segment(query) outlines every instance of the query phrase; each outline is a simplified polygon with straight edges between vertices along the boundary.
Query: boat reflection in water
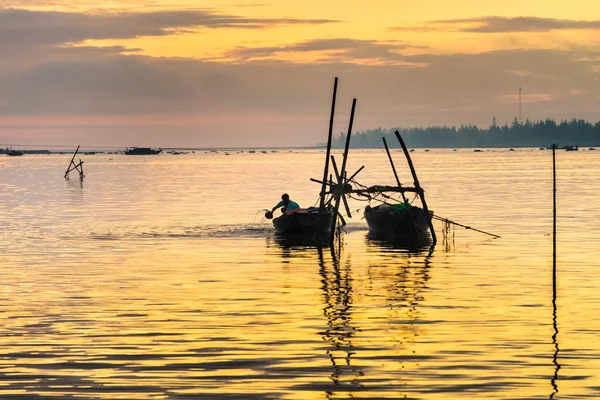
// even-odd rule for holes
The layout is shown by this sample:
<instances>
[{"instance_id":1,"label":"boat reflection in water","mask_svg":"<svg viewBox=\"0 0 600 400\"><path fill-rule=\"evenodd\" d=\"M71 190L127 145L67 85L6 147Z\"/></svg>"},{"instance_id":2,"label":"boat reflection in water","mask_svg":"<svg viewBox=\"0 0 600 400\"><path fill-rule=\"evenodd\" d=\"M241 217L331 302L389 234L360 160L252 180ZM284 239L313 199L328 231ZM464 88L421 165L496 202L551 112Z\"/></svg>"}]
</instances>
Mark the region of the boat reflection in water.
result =
<instances>
[{"instance_id":1,"label":"boat reflection in water","mask_svg":"<svg viewBox=\"0 0 600 400\"><path fill-rule=\"evenodd\" d=\"M321 277L324 305L323 314L326 320L327 327L319 333L324 341L329 344L326 353L330 360L333 369L330 378L335 386L345 385L344 392L363 387L360 381L365 374L361 366L362 362L353 363L353 357L357 352L353 343L354 336L361 332L357 322L355 322L353 316L354 297L352 272L349 258L344 260L343 267L332 251L331 262L326 262L323 253L323 249L319 249L319 273ZM330 389L328 393L335 392Z\"/></svg>"},{"instance_id":2,"label":"boat reflection in water","mask_svg":"<svg viewBox=\"0 0 600 400\"><path fill-rule=\"evenodd\" d=\"M419 354L418 340L428 322L419 305L425 301L431 253L412 251L386 251L385 247L373 246L365 263L352 262L351 254L347 251L337 252L334 247L323 247L299 237L294 240L288 236L274 235L272 243L280 250L283 263L296 265L304 271L308 268L319 274L322 303L322 323L315 323L315 332L324 342L322 349L330 363L328 374L330 382L324 383L316 377L312 382L303 385L304 390L324 393L324 398L350 397L366 390L386 398L401 398L409 393L400 393L397 386L389 385L390 373L401 379L407 369L416 368L430 356ZM318 354L314 354L315 359L321 359Z\"/></svg>"},{"instance_id":3,"label":"boat reflection in water","mask_svg":"<svg viewBox=\"0 0 600 400\"><path fill-rule=\"evenodd\" d=\"M375 245L383 248L405 250L409 252L420 253L429 252L433 251L431 235L424 235L417 237L408 238L400 236L396 236L392 234L388 234L369 231L366 236L366 240L367 244Z\"/></svg>"},{"instance_id":4,"label":"boat reflection in water","mask_svg":"<svg viewBox=\"0 0 600 400\"><path fill-rule=\"evenodd\" d=\"M301 234L280 234L276 233L272 236L272 240L277 246L277 247L285 251L281 256L292 256L290 250L295 250L300 251L304 249L328 248L329 246L327 237L313 235L313 236ZM268 239L268 246L271 239Z\"/></svg>"}]
</instances>

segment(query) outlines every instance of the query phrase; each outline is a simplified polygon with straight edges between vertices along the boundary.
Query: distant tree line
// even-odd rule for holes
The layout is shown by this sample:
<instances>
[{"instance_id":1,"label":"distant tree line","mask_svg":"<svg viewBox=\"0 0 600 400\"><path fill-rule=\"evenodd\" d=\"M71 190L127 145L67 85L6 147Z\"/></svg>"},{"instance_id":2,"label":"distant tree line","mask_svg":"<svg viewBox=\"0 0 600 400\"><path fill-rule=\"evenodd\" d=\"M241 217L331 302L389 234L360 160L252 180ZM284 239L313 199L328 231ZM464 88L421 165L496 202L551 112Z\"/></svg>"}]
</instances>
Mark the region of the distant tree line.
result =
<instances>
[{"instance_id":1,"label":"distant tree line","mask_svg":"<svg viewBox=\"0 0 600 400\"><path fill-rule=\"evenodd\" d=\"M511 124L497 125L494 117L492 124L487 128L480 128L474 125L462 125L458 128L454 126L432 126L425 128L394 128L386 129L382 128L370 129L353 133L351 139L351 148L383 148L382 137L385 137L390 147L399 147L394 132L398 130L409 147L445 147L456 148L467 147L471 148L480 147L547 147L552 144L565 145L592 146L600 146L600 121L594 124L580 119L564 120L559 122L549 119L532 122L528 120L520 122L515 119ZM332 147L342 149L345 145L346 135L343 131L339 136L333 139Z\"/></svg>"}]
</instances>

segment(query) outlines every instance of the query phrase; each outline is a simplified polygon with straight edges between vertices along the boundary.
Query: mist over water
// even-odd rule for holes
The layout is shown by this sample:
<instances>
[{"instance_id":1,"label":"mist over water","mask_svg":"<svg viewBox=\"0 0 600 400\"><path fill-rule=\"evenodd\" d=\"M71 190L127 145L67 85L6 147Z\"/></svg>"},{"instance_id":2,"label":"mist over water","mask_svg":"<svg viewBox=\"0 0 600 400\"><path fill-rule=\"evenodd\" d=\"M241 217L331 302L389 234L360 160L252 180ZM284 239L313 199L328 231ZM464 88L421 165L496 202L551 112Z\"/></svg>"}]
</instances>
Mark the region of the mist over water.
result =
<instances>
[{"instance_id":1,"label":"mist over water","mask_svg":"<svg viewBox=\"0 0 600 400\"><path fill-rule=\"evenodd\" d=\"M558 277L555 303L552 290L552 152L537 149L449 150L411 152L429 206L439 216L502 236L500 240L456 227L444 242L441 224L435 222L440 242L434 250L407 251L369 238L361 210L367 203L350 200L352 214L339 256L310 244L278 237L261 210L272 208L285 191L304 208L316 204L319 187L308 178L322 178L323 151L301 151L251 154L244 152L144 156L84 155L86 179L63 179L70 155L0 157L0 380L0 398L171 399L385 399L497 399L598 398L600 391L600 284L597 280L600 212L596 206L600 193L600 151L557 152L558 190ZM363 185L394 183L384 150L352 150L348 160L349 173L366 166L357 178ZM400 152L392 151L402 183L412 185L412 179Z\"/></svg>"}]
</instances>

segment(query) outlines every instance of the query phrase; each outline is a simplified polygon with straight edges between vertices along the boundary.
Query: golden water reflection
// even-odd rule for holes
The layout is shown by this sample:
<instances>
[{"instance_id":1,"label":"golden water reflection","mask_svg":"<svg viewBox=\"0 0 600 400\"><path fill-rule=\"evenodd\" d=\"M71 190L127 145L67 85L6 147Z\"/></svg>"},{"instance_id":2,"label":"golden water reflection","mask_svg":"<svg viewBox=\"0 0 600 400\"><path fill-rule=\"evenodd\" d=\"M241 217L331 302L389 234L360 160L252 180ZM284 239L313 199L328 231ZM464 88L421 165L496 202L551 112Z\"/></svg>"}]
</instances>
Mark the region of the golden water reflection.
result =
<instances>
[{"instance_id":1,"label":"golden water reflection","mask_svg":"<svg viewBox=\"0 0 600 400\"><path fill-rule=\"evenodd\" d=\"M368 238L363 220L352 221L336 253L311 243L283 240L273 233L272 226L252 221L259 209L271 204L289 180L289 170L295 170L294 198L308 205L315 190L308 178L322 163L322 153L199 155L133 159L122 156L90 156L83 186L61 177L70 157L0 159L0 308L0 398L171 399L254 399L399 398L440 399L471 398L533 399L597 397L600 380L600 281L596 280L599 214L595 204L600 188L592 183L600 171L596 152L569 154L561 158L558 273L556 302L552 302L550 186L543 180L550 177L543 155L515 151L507 153L414 152L427 194L437 214L502 235L497 241L459 230L449 245L405 247ZM389 168L386 158L374 153L359 152L365 178L377 183ZM243 207L231 192L244 170Z\"/></svg>"},{"instance_id":2,"label":"golden water reflection","mask_svg":"<svg viewBox=\"0 0 600 400\"><path fill-rule=\"evenodd\" d=\"M429 279L430 258L433 251L431 247L403 249L388 243L366 242L377 250L388 250L387 256L367 267L368 286L365 293L361 292L361 283L355 289L351 258L339 253L336 246L328 247L304 238L274 236L273 242L281 251L280 255L285 262L289 262L289 258L310 259L317 257L324 305L323 312L327 325L325 330L317 332L327 344L325 352L331 363L330 381L334 385L322 385L327 398L335 398L352 393L354 397L360 397L361 392L375 391L379 397L394 397L400 394L396 389L386 386L386 380L374 373L378 362L383 360L386 368L400 372L408 365L417 365L420 360L427 358L418 356L410 345L421 332L419 303L424 301L424 290ZM359 297L361 302L373 297L383 302L378 306L365 307L360 305L355 307L355 297Z\"/></svg>"}]
</instances>

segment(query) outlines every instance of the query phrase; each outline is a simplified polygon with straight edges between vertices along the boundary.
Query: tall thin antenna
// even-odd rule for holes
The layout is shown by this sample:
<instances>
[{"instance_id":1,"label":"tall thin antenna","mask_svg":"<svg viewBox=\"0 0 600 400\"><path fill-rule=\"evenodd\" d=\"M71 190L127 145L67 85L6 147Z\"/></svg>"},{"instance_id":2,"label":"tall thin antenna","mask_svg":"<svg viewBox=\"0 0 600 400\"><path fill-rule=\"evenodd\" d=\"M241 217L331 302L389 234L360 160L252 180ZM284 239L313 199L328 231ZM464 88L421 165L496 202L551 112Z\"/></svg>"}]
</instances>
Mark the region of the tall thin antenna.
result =
<instances>
[{"instance_id":1,"label":"tall thin antenna","mask_svg":"<svg viewBox=\"0 0 600 400\"><path fill-rule=\"evenodd\" d=\"M522 112L521 99L521 95L522 89L523 88L519 87L519 123L522 123Z\"/></svg>"}]
</instances>

